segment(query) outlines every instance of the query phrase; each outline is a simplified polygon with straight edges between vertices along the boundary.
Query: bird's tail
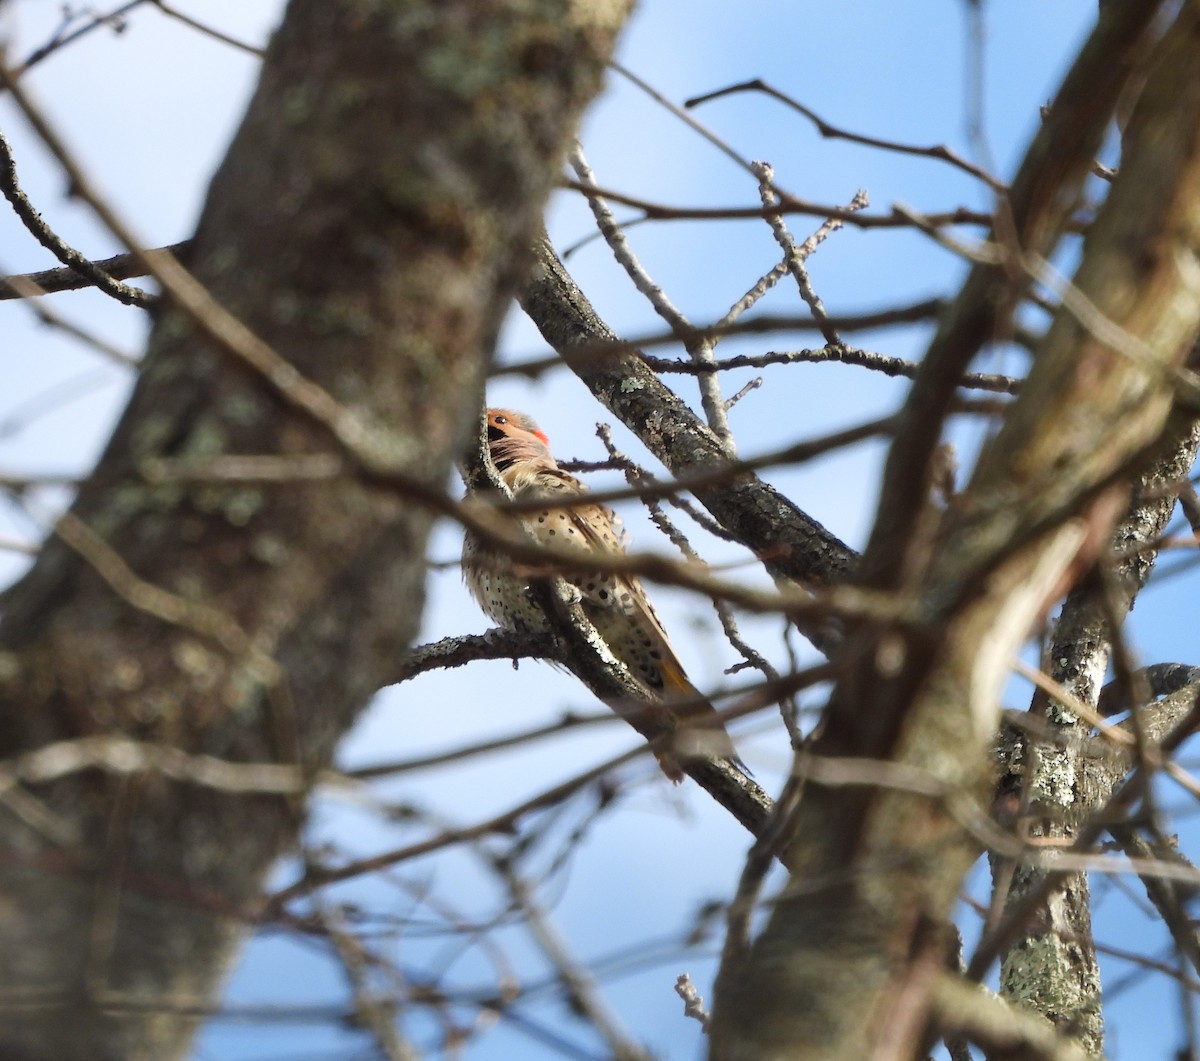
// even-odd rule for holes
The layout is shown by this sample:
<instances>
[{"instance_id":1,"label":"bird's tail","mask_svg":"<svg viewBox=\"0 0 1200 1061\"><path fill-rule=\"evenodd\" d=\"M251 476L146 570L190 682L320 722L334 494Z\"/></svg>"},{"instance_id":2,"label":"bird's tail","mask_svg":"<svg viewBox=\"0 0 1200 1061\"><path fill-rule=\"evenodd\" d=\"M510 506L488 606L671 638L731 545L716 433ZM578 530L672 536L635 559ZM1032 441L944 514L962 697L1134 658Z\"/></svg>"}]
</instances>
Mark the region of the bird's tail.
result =
<instances>
[{"instance_id":1,"label":"bird's tail","mask_svg":"<svg viewBox=\"0 0 1200 1061\"><path fill-rule=\"evenodd\" d=\"M663 666L666 705L675 723L675 728L666 750L656 753L660 766L669 779L677 783L684 778L684 766L689 761L728 761L749 777L752 773L738 755L734 744L716 708L688 679L681 668L668 664Z\"/></svg>"}]
</instances>

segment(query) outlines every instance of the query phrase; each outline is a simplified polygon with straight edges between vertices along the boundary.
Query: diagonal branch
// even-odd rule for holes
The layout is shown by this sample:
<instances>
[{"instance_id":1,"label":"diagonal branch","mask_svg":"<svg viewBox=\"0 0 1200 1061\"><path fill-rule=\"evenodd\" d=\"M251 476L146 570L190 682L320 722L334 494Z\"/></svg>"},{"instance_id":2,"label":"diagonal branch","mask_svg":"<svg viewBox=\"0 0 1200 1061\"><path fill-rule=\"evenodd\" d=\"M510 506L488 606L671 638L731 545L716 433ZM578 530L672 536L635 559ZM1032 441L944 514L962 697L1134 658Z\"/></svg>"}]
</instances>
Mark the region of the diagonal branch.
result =
<instances>
[{"instance_id":1,"label":"diagonal branch","mask_svg":"<svg viewBox=\"0 0 1200 1061\"><path fill-rule=\"evenodd\" d=\"M598 342L614 342L616 338L571 278L545 238L537 247L538 263L521 296L521 304L546 339L570 365L603 405L641 438L654 455L677 476L724 467L729 460L719 440L633 352L598 360L586 359L576 364L571 352ZM854 565L855 552L768 484L748 473L731 480L693 488L693 492L718 522L742 544L759 554L773 575L803 585L824 585L844 580ZM804 631L823 651L832 652L839 640L835 631L821 624L806 624Z\"/></svg>"},{"instance_id":2,"label":"diagonal branch","mask_svg":"<svg viewBox=\"0 0 1200 1061\"><path fill-rule=\"evenodd\" d=\"M854 631L814 755L888 760L896 768L926 770L950 791L982 797L989 787L991 746L998 721L998 699L1013 656L1051 602L1092 567L1126 501L1128 476L1143 467L1160 438L1176 393L1170 380L1200 327L1200 75L1193 57L1200 4L1189 0L1160 39L1148 29L1161 5L1110 5L1066 80L1012 187L1012 272L977 266L928 351L890 456L866 576L910 595L919 618L911 629L869 623ZM930 1003L929 937L949 915L978 847L949 810L918 792L836 791L811 781L796 813L786 861L793 874L761 934L741 958L722 964L711 1032L717 1056L872 1056L894 1023L912 1027L912 1012ZM931 528L924 487L950 399L971 355L1002 326L1028 280L1020 256L1056 243L1125 79L1150 44L1154 49L1147 86L1127 134L1125 162L1090 231L1073 285L1105 319L1144 348L1135 363L1062 310L1039 349L1026 385L980 458L972 480ZM1131 800L1141 789L1134 785L1118 799Z\"/></svg>"}]
</instances>

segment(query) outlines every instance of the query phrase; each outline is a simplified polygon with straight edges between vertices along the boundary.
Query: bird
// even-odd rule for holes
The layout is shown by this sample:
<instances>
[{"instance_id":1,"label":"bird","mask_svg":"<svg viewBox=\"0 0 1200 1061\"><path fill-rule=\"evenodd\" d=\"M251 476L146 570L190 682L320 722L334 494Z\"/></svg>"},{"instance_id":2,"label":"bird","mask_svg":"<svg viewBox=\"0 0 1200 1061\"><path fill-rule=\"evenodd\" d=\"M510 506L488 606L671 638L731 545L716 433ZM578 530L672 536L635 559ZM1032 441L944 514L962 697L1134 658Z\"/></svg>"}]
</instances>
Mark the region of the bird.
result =
<instances>
[{"instance_id":1,"label":"bird","mask_svg":"<svg viewBox=\"0 0 1200 1061\"><path fill-rule=\"evenodd\" d=\"M577 501L588 494L588 486L559 466L551 452L548 437L529 415L509 409L486 409L487 440L492 464L515 500L539 499L545 506L513 514L536 543L580 553L580 567L563 572L560 560L555 567L577 595L579 604L613 656L624 665L648 704L665 705L668 724L676 729L670 747L655 751L664 774L676 784L684 778L682 762L691 759L726 760L747 773L717 712L690 681L640 581L636 577L587 567L588 556L620 555L626 551L617 517L604 505ZM529 587L538 574L527 564L516 570L511 558L485 545L469 532L463 546L463 572L466 585L485 614L504 630L549 631L547 616ZM556 502L571 502L569 507L557 507Z\"/></svg>"}]
</instances>

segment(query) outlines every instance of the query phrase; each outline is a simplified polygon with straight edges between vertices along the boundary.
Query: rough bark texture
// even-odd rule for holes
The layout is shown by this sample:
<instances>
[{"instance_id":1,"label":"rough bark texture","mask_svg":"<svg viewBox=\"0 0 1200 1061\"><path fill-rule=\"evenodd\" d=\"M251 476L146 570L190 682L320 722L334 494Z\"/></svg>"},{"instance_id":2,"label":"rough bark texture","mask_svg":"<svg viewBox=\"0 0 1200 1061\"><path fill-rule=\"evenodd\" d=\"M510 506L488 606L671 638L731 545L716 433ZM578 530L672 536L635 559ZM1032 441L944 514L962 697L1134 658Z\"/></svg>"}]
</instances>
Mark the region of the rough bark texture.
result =
<instances>
[{"instance_id":1,"label":"rough bark texture","mask_svg":"<svg viewBox=\"0 0 1200 1061\"><path fill-rule=\"evenodd\" d=\"M1069 593L1058 620L1044 666L1049 676L1085 704L1097 706L1109 658L1112 635L1108 620L1122 621L1151 574L1157 554L1157 544L1175 508L1175 484L1185 480L1196 458L1200 429L1192 415L1181 412L1169 433L1171 451L1140 479L1132 505L1113 533L1112 550L1120 558L1105 575L1110 588L1093 578ZM1056 885L1027 932L1005 950L999 976L1002 995L1040 1013L1056 1027L1077 1039L1090 1056L1103 1054L1103 1020L1099 969L1091 928L1090 890L1085 873L1066 874ZM998 786L998 800L1020 810L1029 836L1068 842L1076 837L1080 821L1097 811L1116 783L1104 788L1087 784L1083 742L1090 727L1066 706L1039 693L1032 708L1050 729L1054 739L1039 742L1026 733L1017 738ZM1004 859L993 859L993 874L1006 895L1005 908L1013 909L1044 883L1045 871L1032 865L1014 866Z\"/></svg>"},{"instance_id":2,"label":"rough bark texture","mask_svg":"<svg viewBox=\"0 0 1200 1061\"><path fill-rule=\"evenodd\" d=\"M442 485L480 397L487 354L527 259L546 196L584 103L597 91L611 44L631 4L618 0L294 0L265 60L258 92L213 186L187 263L216 298L359 420L398 475ZM64 738L114 732L230 759L322 765L370 695L390 678L420 616L428 513L378 475L276 485L148 483L139 472L151 458L203 461L224 455L336 453L328 428L292 407L285 378L269 383L218 350L169 305L158 316L141 380L94 476L81 492L71 517L8 599L0 639L0 752L7 757ZM147 774L123 781L97 771L38 787L0 808L0 952L0 1056L7 1058L172 1058L187 1049L195 1007L208 1005L254 908L263 874L295 841L303 806L275 796L237 797Z\"/></svg>"},{"instance_id":3,"label":"rough bark texture","mask_svg":"<svg viewBox=\"0 0 1200 1061\"><path fill-rule=\"evenodd\" d=\"M711 1031L712 1056L723 1060L870 1057L885 1043L890 1058L925 1056L933 985L946 956L940 929L978 847L962 824L988 805L989 754L997 722L997 697L1014 652L1043 611L1095 560L1125 502L1130 474L1160 435L1173 397L1174 375L1200 321L1200 3L1188 2L1151 58L1148 85L1128 129L1123 169L1089 234L1074 285L1090 309L1061 310L1005 423L982 457L970 485L931 529L923 474L951 389L977 345L1001 327L1023 283L1017 269L977 269L935 339L917 381L889 462L879 522L863 567L873 586L892 589L912 603L907 623L855 630L845 650L854 663L835 691L815 756L886 761L896 768L890 789L882 766L861 770L873 781L850 787L810 784L794 818L794 837L784 859L793 873L761 935L747 950L728 955L719 975ZM1011 191L1013 232L1023 252L1048 250L1064 222L1120 88L1156 5L1113 5L1069 75Z\"/></svg>"},{"instance_id":4,"label":"rough bark texture","mask_svg":"<svg viewBox=\"0 0 1200 1061\"><path fill-rule=\"evenodd\" d=\"M621 420L676 477L730 468L730 459L719 438L649 368L634 350L596 354L606 344L617 344L619 339L596 313L546 239L539 242L536 265L520 297L522 306L541 333L606 408ZM692 489L698 499L733 538L756 553L775 577L806 586L822 586L846 580L856 563L857 553L753 472L730 470L729 474ZM840 642L839 630L829 624L810 623L803 630L817 648L830 655Z\"/></svg>"}]
</instances>

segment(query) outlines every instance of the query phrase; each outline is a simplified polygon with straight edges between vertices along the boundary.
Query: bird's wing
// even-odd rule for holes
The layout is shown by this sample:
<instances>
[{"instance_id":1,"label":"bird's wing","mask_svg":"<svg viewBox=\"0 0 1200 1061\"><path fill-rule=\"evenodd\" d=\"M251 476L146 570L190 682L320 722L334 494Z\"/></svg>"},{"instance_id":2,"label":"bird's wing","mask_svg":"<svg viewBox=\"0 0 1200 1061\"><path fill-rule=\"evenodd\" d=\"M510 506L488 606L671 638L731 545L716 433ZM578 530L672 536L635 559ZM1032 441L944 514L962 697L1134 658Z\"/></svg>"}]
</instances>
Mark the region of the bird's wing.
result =
<instances>
[{"instance_id":1,"label":"bird's wing","mask_svg":"<svg viewBox=\"0 0 1200 1061\"><path fill-rule=\"evenodd\" d=\"M585 608L594 615L607 609L619 609L650 643L645 649L653 656L662 677L662 692L670 698L688 701L675 712L679 717L697 721L716 715L716 711L690 681L676 652L639 579L616 574L582 572L566 576L567 580L580 591ZM554 508L552 499L587 495L587 487L568 472L555 468L543 471L536 486L530 486L528 496L544 496L547 501L546 509L528 512L524 517L540 541L591 553L621 554L625 552L622 532L614 514L607 507L596 504L581 504L566 508Z\"/></svg>"}]
</instances>

